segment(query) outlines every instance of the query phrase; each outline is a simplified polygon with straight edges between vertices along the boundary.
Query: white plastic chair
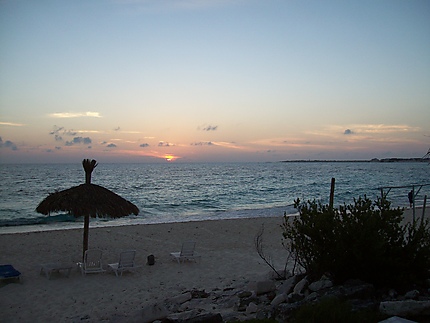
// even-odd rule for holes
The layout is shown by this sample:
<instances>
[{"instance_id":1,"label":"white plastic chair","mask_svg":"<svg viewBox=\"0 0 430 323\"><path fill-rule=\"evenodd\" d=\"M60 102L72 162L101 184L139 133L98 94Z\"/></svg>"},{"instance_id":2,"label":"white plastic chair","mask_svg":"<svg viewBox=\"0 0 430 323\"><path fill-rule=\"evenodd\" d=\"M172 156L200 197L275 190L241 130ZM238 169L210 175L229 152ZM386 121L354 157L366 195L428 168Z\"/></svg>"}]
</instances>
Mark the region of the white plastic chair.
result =
<instances>
[{"instance_id":1,"label":"white plastic chair","mask_svg":"<svg viewBox=\"0 0 430 323\"><path fill-rule=\"evenodd\" d=\"M102 265L102 251L98 249L90 249L85 251L84 258L84 262L78 264L81 270L82 275L89 273L101 273L105 272Z\"/></svg>"},{"instance_id":2,"label":"white plastic chair","mask_svg":"<svg viewBox=\"0 0 430 323\"><path fill-rule=\"evenodd\" d=\"M185 241L182 245L181 251L179 252L174 252L170 253L171 257L176 260L179 264L185 261L190 260L196 261L196 260L202 258L195 252L195 248L196 242L194 241Z\"/></svg>"},{"instance_id":3,"label":"white plastic chair","mask_svg":"<svg viewBox=\"0 0 430 323\"><path fill-rule=\"evenodd\" d=\"M140 267L135 264L135 259L136 251L134 250L128 250L120 253L119 262L117 263L108 264L108 268L109 268L114 271L117 277L119 273L121 277L123 272L128 270L129 271L135 270L135 269Z\"/></svg>"}]
</instances>

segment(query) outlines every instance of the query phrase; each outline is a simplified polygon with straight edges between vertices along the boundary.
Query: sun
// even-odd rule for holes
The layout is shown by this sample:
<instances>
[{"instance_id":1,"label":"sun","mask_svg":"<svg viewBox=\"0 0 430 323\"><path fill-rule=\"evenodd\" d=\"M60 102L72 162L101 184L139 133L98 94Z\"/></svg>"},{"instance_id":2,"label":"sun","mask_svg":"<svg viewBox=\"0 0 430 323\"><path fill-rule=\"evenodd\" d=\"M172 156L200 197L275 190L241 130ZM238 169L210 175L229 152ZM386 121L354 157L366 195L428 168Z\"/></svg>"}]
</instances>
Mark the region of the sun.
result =
<instances>
[{"instance_id":1,"label":"sun","mask_svg":"<svg viewBox=\"0 0 430 323\"><path fill-rule=\"evenodd\" d=\"M171 162L175 161L177 157L172 155L165 155L165 157L164 157L167 162Z\"/></svg>"}]
</instances>

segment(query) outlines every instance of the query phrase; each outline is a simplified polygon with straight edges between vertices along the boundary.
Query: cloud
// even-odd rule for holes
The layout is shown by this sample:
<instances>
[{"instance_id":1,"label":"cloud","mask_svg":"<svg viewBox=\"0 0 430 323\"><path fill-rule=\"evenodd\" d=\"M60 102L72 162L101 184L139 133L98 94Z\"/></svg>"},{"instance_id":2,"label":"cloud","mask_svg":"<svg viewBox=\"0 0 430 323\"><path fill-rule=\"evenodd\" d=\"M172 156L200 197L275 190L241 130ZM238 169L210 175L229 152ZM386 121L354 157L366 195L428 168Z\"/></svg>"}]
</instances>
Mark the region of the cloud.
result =
<instances>
[{"instance_id":1,"label":"cloud","mask_svg":"<svg viewBox=\"0 0 430 323\"><path fill-rule=\"evenodd\" d=\"M109 144L105 147L111 148L115 148L118 146L116 144L112 143Z\"/></svg>"},{"instance_id":2,"label":"cloud","mask_svg":"<svg viewBox=\"0 0 430 323\"><path fill-rule=\"evenodd\" d=\"M345 135L350 134L360 135L367 134L390 134L412 132L417 132L421 130L419 127L415 127L403 124L392 125L382 124L350 124L346 130L344 126L339 125L335 125L329 126L324 129L317 131L308 132L308 134L321 135L334 134L338 134L341 130ZM354 129L353 131L350 129Z\"/></svg>"},{"instance_id":3,"label":"cloud","mask_svg":"<svg viewBox=\"0 0 430 323\"><path fill-rule=\"evenodd\" d=\"M216 131L218 127L219 126L214 126L208 125L210 126L206 126L201 129L204 131Z\"/></svg>"},{"instance_id":4,"label":"cloud","mask_svg":"<svg viewBox=\"0 0 430 323\"><path fill-rule=\"evenodd\" d=\"M8 126L12 126L19 127L24 126L24 124L15 123L7 122L0 122L0 125Z\"/></svg>"},{"instance_id":5,"label":"cloud","mask_svg":"<svg viewBox=\"0 0 430 323\"><path fill-rule=\"evenodd\" d=\"M53 135L60 133L63 129L64 131L64 127L59 127L55 125L54 126L54 130L53 130L48 134Z\"/></svg>"},{"instance_id":6,"label":"cloud","mask_svg":"<svg viewBox=\"0 0 430 323\"><path fill-rule=\"evenodd\" d=\"M68 146L72 146L76 144L84 144L86 145L91 144L92 140L88 137L76 137L71 141L66 141L65 145Z\"/></svg>"},{"instance_id":7,"label":"cloud","mask_svg":"<svg viewBox=\"0 0 430 323\"><path fill-rule=\"evenodd\" d=\"M218 146L233 149L243 150L247 148L246 147L238 145L237 143L233 142L214 142L211 144Z\"/></svg>"},{"instance_id":8,"label":"cloud","mask_svg":"<svg viewBox=\"0 0 430 323\"><path fill-rule=\"evenodd\" d=\"M77 132L73 130L67 130L63 127L59 127L55 125L54 126L54 130L50 131L49 133L50 135L54 135L56 141L57 140L62 140L62 137L59 135L76 136L77 134Z\"/></svg>"},{"instance_id":9,"label":"cloud","mask_svg":"<svg viewBox=\"0 0 430 323\"><path fill-rule=\"evenodd\" d=\"M210 142L196 142L189 144L192 146L209 146L213 145L213 143L209 141Z\"/></svg>"},{"instance_id":10,"label":"cloud","mask_svg":"<svg viewBox=\"0 0 430 323\"><path fill-rule=\"evenodd\" d=\"M68 112L52 113L48 115L49 117L54 118L73 118L86 117L90 117L101 118L101 116L99 112L93 112L89 111L87 112L75 112L77 113Z\"/></svg>"},{"instance_id":11,"label":"cloud","mask_svg":"<svg viewBox=\"0 0 430 323\"><path fill-rule=\"evenodd\" d=\"M420 129L416 127L412 127L407 125L396 125L374 124L370 124L368 125L359 125L358 128L357 132L366 133L386 133L407 132L412 132L419 131Z\"/></svg>"},{"instance_id":12,"label":"cloud","mask_svg":"<svg viewBox=\"0 0 430 323\"><path fill-rule=\"evenodd\" d=\"M139 146L139 147L146 148L144 147L149 147L149 144L148 143L144 143Z\"/></svg>"},{"instance_id":13,"label":"cloud","mask_svg":"<svg viewBox=\"0 0 430 323\"><path fill-rule=\"evenodd\" d=\"M101 131L95 130L81 130L65 129L65 128L61 126L54 125L52 130L48 133L54 136L55 141L63 141L63 136L69 136L71 137L76 136L81 133L102 133ZM72 141L68 141L66 145L70 146L74 144L75 143ZM79 142L74 142L76 143L78 143ZM88 142L83 142L86 143Z\"/></svg>"},{"instance_id":14,"label":"cloud","mask_svg":"<svg viewBox=\"0 0 430 323\"><path fill-rule=\"evenodd\" d=\"M0 148L4 148L2 147L8 148L15 151L19 149L17 147L12 141L6 140L4 143L1 137L0 138Z\"/></svg>"},{"instance_id":15,"label":"cloud","mask_svg":"<svg viewBox=\"0 0 430 323\"><path fill-rule=\"evenodd\" d=\"M158 143L158 147L170 147L174 145L172 144L167 142L161 141Z\"/></svg>"}]
</instances>

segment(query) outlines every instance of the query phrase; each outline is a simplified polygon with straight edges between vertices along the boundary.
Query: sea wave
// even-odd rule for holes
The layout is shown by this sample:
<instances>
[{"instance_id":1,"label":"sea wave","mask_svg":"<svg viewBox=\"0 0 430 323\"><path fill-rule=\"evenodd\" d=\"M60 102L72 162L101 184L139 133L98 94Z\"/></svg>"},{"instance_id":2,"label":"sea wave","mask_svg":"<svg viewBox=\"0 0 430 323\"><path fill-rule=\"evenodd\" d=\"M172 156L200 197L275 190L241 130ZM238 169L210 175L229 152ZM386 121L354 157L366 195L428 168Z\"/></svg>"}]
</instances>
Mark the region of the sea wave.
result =
<instances>
[{"instance_id":1,"label":"sea wave","mask_svg":"<svg viewBox=\"0 0 430 323\"><path fill-rule=\"evenodd\" d=\"M90 225L122 225L140 223L157 223L220 219L240 217L280 216L286 212L293 215L296 211L291 205L298 197L302 201L315 199L328 204L331 178L336 178L334 201L336 205L351 204L354 198L365 195L374 201L381 194L378 188L382 186L399 186L420 183L428 178L429 166L425 163L291 163L169 164L99 164L92 177L94 183L106 187L135 204L140 210L138 217L127 217L114 220L92 220ZM65 213L42 216L34 210L38 204L50 193L82 184L83 172L80 164L23 165L0 165L0 228L18 228L22 226L55 227L80 227L82 219ZM393 206L410 206L407 197L410 186L391 190L388 196ZM430 195L430 185L422 188L416 198L416 203L422 203L424 195Z\"/></svg>"}]
</instances>

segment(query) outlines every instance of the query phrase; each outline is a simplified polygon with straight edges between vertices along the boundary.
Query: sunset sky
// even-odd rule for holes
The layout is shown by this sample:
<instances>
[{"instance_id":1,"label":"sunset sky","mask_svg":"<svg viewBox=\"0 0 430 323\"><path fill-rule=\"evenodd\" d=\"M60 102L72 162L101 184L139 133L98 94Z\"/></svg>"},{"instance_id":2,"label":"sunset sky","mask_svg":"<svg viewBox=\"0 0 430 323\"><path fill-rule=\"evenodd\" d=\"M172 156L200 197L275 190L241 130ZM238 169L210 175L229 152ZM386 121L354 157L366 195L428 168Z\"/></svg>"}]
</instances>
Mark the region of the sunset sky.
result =
<instances>
[{"instance_id":1,"label":"sunset sky","mask_svg":"<svg viewBox=\"0 0 430 323\"><path fill-rule=\"evenodd\" d=\"M93 158L100 162L144 162L271 161L305 159L363 159L397 157L423 157L430 147L430 1L380 0L376 1L200 0L116 0L68 1L0 0L0 162L79 162L84 158Z\"/></svg>"}]
</instances>

